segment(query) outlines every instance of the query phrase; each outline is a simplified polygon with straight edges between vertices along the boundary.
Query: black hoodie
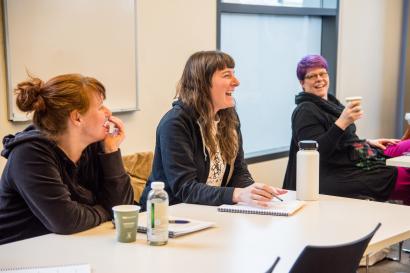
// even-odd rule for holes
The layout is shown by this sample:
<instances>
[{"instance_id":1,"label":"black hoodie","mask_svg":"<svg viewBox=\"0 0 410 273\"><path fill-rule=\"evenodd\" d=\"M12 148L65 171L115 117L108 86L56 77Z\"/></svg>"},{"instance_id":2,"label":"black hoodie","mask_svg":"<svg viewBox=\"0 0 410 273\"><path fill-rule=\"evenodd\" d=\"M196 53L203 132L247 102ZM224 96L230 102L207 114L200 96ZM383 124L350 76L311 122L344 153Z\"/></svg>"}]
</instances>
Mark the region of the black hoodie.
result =
<instances>
[{"instance_id":1,"label":"black hoodie","mask_svg":"<svg viewBox=\"0 0 410 273\"><path fill-rule=\"evenodd\" d=\"M0 244L32 237L52 232L62 234L70 234L88 229L110 219L112 206L120 204L131 204L133 200L133 193L129 178L124 169L122 163L120 151L108 154L104 154L100 143L91 144L84 151L79 161L75 165L56 144L45 137L34 126L30 126L16 135L8 135L3 140L4 149L1 155L8 159L0 181Z\"/></svg>"},{"instance_id":2,"label":"black hoodie","mask_svg":"<svg viewBox=\"0 0 410 273\"><path fill-rule=\"evenodd\" d=\"M201 133L201 129L197 121L198 115L193 109L184 104L180 101L175 101L172 108L161 120L157 128L156 135L156 145L152 171L141 197L140 202L143 209L146 207L147 196L150 189L151 182L156 181L161 181L165 182L165 190L168 192L170 204L176 204L181 202L208 205L232 204L232 199L234 187L242 188L250 185L254 182L245 163L240 128L237 129L239 140L239 150L234 161L228 163L224 176L221 187L215 187L206 184L209 173L210 161L208 152L204 145Z\"/></svg>"}]
</instances>

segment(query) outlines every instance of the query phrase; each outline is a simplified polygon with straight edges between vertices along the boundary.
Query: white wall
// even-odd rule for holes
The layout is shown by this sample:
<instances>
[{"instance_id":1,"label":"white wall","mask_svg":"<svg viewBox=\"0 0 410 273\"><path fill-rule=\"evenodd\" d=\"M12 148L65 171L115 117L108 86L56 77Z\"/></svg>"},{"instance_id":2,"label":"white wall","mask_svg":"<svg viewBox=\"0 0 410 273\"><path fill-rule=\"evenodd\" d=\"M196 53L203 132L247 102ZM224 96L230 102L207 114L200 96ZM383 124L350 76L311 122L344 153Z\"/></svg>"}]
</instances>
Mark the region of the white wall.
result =
<instances>
[{"instance_id":1,"label":"white wall","mask_svg":"<svg viewBox=\"0 0 410 273\"><path fill-rule=\"evenodd\" d=\"M138 77L139 102L142 111L119 115L125 122L127 129L127 137L122 147L123 155L138 151L153 150L155 139L155 128L160 118L169 108L175 92L175 87L186 60L191 53L200 50L216 49L216 0L137 0ZM360 95L364 97L365 118L358 123L359 135L363 137L393 136L394 128L394 110L397 85L401 20L401 0L340 0L339 44L337 97L342 98L353 95ZM269 183L281 187L286 168L287 158L262 163L250 165L250 170L257 181ZM0 136L20 130L26 126L12 123L7 120L4 53L0 55ZM0 50L3 50L3 32L0 33ZM5 160L0 160L0 171L3 167Z\"/></svg>"}]
</instances>

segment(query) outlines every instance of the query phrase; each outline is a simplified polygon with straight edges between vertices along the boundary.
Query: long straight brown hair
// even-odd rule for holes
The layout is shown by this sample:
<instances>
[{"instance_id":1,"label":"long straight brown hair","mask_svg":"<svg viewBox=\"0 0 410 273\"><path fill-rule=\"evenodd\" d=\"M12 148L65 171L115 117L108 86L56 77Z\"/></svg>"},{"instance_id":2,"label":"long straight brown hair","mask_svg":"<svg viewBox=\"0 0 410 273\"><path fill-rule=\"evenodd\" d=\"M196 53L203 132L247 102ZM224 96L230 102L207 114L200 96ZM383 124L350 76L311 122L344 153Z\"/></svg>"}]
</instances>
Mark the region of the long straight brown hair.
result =
<instances>
[{"instance_id":1,"label":"long straight brown hair","mask_svg":"<svg viewBox=\"0 0 410 273\"><path fill-rule=\"evenodd\" d=\"M181 78L178 84L176 96L185 104L194 109L199 116L198 120L203 130L203 135L206 144L211 154L217 153L217 144L219 144L222 157L225 162L229 163L236 158L238 150L238 137L237 130L239 123L237 113L233 107L224 109L218 111L215 117L211 95L212 77L217 70L222 70L226 68L234 68L235 63L232 57L225 53L218 51L201 51L191 55L186 64ZM215 118L220 120L219 121L216 139L212 134L212 128Z\"/></svg>"}]
</instances>

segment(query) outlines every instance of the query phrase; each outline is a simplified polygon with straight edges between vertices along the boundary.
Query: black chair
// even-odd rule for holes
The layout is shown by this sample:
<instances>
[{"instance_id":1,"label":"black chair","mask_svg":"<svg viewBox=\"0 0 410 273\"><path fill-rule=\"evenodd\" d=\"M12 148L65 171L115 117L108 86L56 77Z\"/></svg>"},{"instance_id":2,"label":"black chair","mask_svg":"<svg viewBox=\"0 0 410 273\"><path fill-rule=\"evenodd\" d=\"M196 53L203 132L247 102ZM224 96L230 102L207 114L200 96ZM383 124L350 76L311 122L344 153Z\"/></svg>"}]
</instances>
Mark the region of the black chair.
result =
<instances>
[{"instance_id":1,"label":"black chair","mask_svg":"<svg viewBox=\"0 0 410 273\"><path fill-rule=\"evenodd\" d=\"M358 267L363 254L367 247L369 242L381 225L379 222L378 224L372 232L362 238L352 242L344 244L331 246L306 246L299 256L289 272L290 273L327 273L331 272L334 273L355 273Z\"/></svg>"}]
</instances>

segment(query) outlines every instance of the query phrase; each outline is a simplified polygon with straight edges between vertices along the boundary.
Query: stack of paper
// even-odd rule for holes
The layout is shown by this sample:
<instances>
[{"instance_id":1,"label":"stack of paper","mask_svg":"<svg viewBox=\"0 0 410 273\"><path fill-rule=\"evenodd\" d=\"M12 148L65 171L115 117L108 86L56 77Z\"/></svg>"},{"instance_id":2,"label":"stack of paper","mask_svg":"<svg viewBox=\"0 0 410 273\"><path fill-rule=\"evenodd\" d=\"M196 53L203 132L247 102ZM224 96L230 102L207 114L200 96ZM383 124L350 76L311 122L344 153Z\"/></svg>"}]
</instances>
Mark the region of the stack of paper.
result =
<instances>
[{"instance_id":1,"label":"stack of paper","mask_svg":"<svg viewBox=\"0 0 410 273\"><path fill-rule=\"evenodd\" d=\"M191 219L185 218L179 218L177 219L170 216L170 220L176 220L181 223L169 223L168 228L169 233L169 237L172 238L180 236L205 229L215 226L213 222L209 222ZM146 214L140 214L138 221L138 232L145 233L147 232L147 223Z\"/></svg>"}]
</instances>

